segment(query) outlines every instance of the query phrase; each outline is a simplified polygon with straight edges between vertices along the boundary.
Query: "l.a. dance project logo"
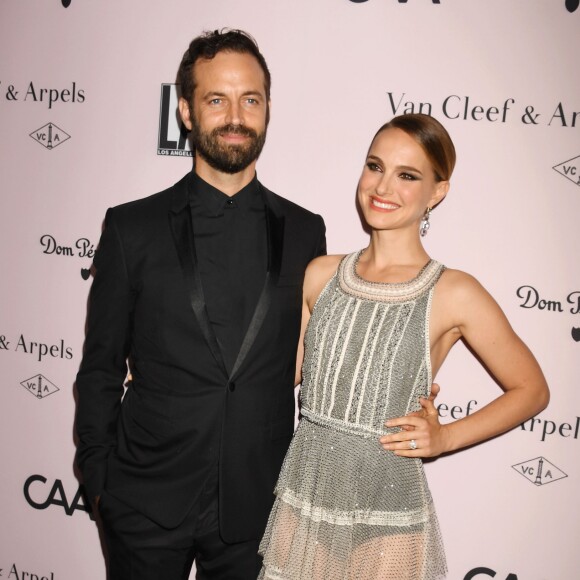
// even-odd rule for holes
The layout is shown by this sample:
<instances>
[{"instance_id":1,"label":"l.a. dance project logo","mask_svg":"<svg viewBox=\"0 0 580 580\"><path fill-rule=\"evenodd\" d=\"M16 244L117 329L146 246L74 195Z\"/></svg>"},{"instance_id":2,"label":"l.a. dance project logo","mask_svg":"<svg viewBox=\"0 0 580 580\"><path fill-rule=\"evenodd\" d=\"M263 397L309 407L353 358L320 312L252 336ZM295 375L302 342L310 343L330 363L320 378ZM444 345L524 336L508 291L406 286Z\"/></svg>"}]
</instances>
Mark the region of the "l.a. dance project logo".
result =
<instances>
[{"instance_id":1,"label":"l.a. dance project logo","mask_svg":"<svg viewBox=\"0 0 580 580\"><path fill-rule=\"evenodd\" d=\"M545 485L560 480L569 476L542 456L514 465L511 467L532 483L537 486Z\"/></svg>"},{"instance_id":2,"label":"l.a. dance project logo","mask_svg":"<svg viewBox=\"0 0 580 580\"><path fill-rule=\"evenodd\" d=\"M60 390L55 384L41 374L36 375L19 383L37 399L42 399Z\"/></svg>"},{"instance_id":3,"label":"l.a. dance project logo","mask_svg":"<svg viewBox=\"0 0 580 580\"><path fill-rule=\"evenodd\" d=\"M158 148L157 155L192 157L193 153L190 146L188 138L188 132L186 128L179 117L178 110L179 86L175 84L162 84L161 89L160 112L159 125Z\"/></svg>"},{"instance_id":4,"label":"l.a. dance project logo","mask_svg":"<svg viewBox=\"0 0 580 580\"><path fill-rule=\"evenodd\" d=\"M554 166L553 169L559 173L564 177L573 182L575 185L580 186L580 154L579 156L563 162Z\"/></svg>"},{"instance_id":5,"label":"l.a. dance project logo","mask_svg":"<svg viewBox=\"0 0 580 580\"><path fill-rule=\"evenodd\" d=\"M29 136L33 138L37 142L48 150L52 150L66 141L71 138L71 136L54 124L49 122L45 125L33 131Z\"/></svg>"}]
</instances>

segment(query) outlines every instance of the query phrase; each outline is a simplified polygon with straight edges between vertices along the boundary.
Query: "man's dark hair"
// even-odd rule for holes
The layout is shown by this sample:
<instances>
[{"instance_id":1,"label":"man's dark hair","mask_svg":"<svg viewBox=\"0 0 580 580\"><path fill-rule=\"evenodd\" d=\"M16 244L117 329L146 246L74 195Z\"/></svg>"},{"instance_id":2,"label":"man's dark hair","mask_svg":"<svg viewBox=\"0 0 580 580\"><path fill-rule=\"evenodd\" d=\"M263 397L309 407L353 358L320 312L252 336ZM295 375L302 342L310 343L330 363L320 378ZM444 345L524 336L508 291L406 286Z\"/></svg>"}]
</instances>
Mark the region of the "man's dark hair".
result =
<instances>
[{"instance_id":1,"label":"man's dark hair","mask_svg":"<svg viewBox=\"0 0 580 580\"><path fill-rule=\"evenodd\" d=\"M270 101L271 76L265 60L259 49L255 40L247 33L241 30L224 28L220 30L208 31L193 39L183 57L177 75L178 82L181 86L181 96L191 105L195 84L193 72L193 67L198 58L212 60L219 52L231 52L251 55L255 57L264 72L266 99Z\"/></svg>"}]
</instances>

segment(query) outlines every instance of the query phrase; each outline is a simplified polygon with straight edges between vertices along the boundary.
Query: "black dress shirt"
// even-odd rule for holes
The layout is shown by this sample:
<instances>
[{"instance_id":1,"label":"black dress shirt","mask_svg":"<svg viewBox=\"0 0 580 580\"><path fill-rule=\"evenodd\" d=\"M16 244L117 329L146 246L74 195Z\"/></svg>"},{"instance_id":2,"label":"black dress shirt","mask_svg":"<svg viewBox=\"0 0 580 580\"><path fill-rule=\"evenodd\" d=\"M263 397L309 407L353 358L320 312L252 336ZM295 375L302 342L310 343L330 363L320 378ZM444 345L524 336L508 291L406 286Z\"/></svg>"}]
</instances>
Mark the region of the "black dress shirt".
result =
<instances>
[{"instance_id":1,"label":"black dress shirt","mask_svg":"<svg viewBox=\"0 0 580 580\"><path fill-rule=\"evenodd\" d=\"M256 176L248 185L231 197L206 182L195 173L189 195L196 255L208 315L223 355L227 370L231 372L263 287L267 269L267 231L265 203ZM210 473L200 500L200 511L197 521L197 533L208 531L217 527L218 481L217 456L216 463ZM215 451L219 434L216 429Z\"/></svg>"},{"instance_id":2,"label":"black dress shirt","mask_svg":"<svg viewBox=\"0 0 580 580\"><path fill-rule=\"evenodd\" d=\"M190 202L197 259L208 315L224 357L227 369L231 372L263 287L267 268L267 233L265 203L256 177L238 193L230 197L195 175L190 193Z\"/></svg>"}]
</instances>

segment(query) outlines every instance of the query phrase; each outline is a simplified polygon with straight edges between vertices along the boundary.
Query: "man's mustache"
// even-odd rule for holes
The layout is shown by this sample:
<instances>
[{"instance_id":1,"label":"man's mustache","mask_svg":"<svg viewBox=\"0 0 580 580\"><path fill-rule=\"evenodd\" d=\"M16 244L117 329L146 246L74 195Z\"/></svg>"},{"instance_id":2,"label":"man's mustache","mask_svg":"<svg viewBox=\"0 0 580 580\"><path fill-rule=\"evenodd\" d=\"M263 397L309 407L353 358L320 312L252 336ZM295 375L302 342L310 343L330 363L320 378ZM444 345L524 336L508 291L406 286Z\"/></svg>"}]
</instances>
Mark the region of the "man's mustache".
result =
<instances>
[{"instance_id":1,"label":"man's mustache","mask_svg":"<svg viewBox=\"0 0 580 580\"><path fill-rule=\"evenodd\" d=\"M223 126L215 128L212 132L212 136L221 136L225 134L234 134L246 136L251 138L256 139L258 135L256 131L250 128L245 127L241 125L228 124Z\"/></svg>"}]
</instances>

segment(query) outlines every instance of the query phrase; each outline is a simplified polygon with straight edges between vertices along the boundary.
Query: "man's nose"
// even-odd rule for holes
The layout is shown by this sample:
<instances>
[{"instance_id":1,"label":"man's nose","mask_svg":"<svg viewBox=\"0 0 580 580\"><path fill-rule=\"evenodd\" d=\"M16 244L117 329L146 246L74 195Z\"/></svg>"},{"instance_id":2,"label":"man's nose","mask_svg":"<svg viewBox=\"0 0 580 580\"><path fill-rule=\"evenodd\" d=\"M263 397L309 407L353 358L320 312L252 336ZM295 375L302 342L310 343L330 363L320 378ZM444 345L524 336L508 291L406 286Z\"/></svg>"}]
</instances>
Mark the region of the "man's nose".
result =
<instances>
[{"instance_id":1,"label":"man's nose","mask_svg":"<svg viewBox=\"0 0 580 580\"><path fill-rule=\"evenodd\" d=\"M236 102L232 102L228 108L226 122L233 125L243 125L243 113L240 104Z\"/></svg>"}]
</instances>

